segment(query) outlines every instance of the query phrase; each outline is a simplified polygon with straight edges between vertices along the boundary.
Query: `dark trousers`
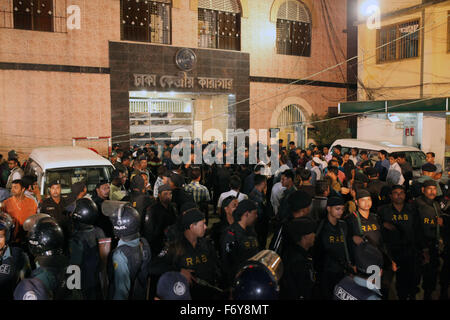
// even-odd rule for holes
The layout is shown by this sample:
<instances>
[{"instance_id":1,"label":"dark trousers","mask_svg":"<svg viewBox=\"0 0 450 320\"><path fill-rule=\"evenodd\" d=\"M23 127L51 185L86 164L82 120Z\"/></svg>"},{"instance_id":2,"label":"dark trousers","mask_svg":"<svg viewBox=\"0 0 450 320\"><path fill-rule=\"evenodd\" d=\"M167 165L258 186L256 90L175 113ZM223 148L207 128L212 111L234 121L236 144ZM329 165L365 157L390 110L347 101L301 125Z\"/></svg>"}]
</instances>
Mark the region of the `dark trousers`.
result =
<instances>
[{"instance_id":1,"label":"dark trousers","mask_svg":"<svg viewBox=\"0 0 450 320\"><path fill-rule=\"evenodd\" d=\"M436 286L439 268L439 262L438 249L434 246L430 246L429 249L430 258L430 262L422 266L422 288L424 291L424 300L430 300L432 292L435 290Z\"/></svg>"},{"instance_id":2,"label":"dark trousers","mask_svg":"<svg viewBox=\"0 0 450 320\"><path fill-rule=\"evenodd\" d=\"M255 225L255 231L257 235L258 245L259 245L259 249L262 250L266 249L267 245L267 241L269 229L269 223L268 219L259 219L259 217Z\"/></svg>"},{"instance_id":3,"label":"dark trousers","mask_svg":"<svg viewBox=\"0 0 450 320\"><path fill-rule=\"evenodd\" d=\"M319 286L320 294L320 298L324 300L331 300L333 299L334 289L337 284L340 281L346 276L343 272L331 272L325 271L320 274Z\"/></svg>"},{"instance_id":4,"label":"dark trousers","mask_svg":"<svg viewBox=\"0 0 450 320\"><path fill-rule=\"evenodd\" d=\"M450 282L450 246L446 245L442 256L443 260L443 265L440 274L440 287L441 291L440 295L440 299L448 299L448 289Z\"/></svg>"},{"instance_id":5,"label":"dark trousers","mask_svg":"<svg viewBox=\"0 0 450 320\"><path fill-rule=\"evenodd\" d=\"M418 287L420 280L420 256L418 251L414 249L403 248L403 251L399 251L395 253L394 257L394 261L396 262L398 269L396 272L396 289L399 300L405 300L409 298L414 299L416 294L419 292Z\"/></svg>"}]
</instances>

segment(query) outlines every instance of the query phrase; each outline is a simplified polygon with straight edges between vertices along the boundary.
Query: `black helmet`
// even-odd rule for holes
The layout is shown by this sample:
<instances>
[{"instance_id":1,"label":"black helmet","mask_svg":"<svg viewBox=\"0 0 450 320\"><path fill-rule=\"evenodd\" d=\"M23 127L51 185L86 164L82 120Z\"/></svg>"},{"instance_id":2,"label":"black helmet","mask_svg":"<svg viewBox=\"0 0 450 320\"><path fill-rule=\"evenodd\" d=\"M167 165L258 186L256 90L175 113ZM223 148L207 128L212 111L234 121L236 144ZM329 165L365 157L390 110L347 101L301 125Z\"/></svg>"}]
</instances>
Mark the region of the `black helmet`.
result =
<instances>
[{"instance_id":1,"label":"black helmet","mask_svg":"<svg viewBox=\"0 0 450 320\"><path fill-rule=\"evenodd\" d=\"M76 201L75 208L71 215L72 220L78 222L90 225L94 224L98 216L98 210L97 206L94 201L88 198L82 198L77 200Z\"/></svg>"},{"instance_id":2,"label":"black helmet","mask_svg":"<svg viewBox=\"0 0 450 320\"><path fill-rule=\"evenodd\" d=\"M276 300L279 296L279 287L278 283L281 278L283 271L283 265L280 257L276 252L269 250L264 250L249 259L243 267L237 273L232 286L232 296L234 300Z\"/></svg>"},{"instance_id":3,"label":"black helmet","mask_svg":"<svg viewBox=\"0 0 450 320\"><path fill-rule=\"evenodd\" d=\"M237 274L232 287L232 295L234 300L274 300L278 299L279 289L278 284L270 276L263 267L257 264L249 264L240 270Z\"/></svg>"},{"instance_id":4,"label":"black helmet","mask_svg":"<svg viewBox=\"0 0 450 320\"><path fill-rule=\"evenodd\" d=\"M102 210L103 214L109 217L113 225L114 232L115 236L121 238L133 236L138 235L140 228L140 216L137 210L132 207L130 203L121 201L117 201L105 200L102 204Z\"/></svg>"},{"instance_id":5,"label":"black helmet","mask_svg":"<svg viewBox=\"0 0 450 320\"><path fill-rule=\"evenodd\" d=\"M11 235L13 231L14 227L14 221L10 215L6 213L2 212L0 212L0 230L6 230L5 234L7 243L10 241Z\"/></svg>"},{"instance_id":6,"label":"black helmet","mask_svg":"<svg viewBox=\"0 0 450 320\"><path fill-rule=\"evenodd\" d=\"M40 218L36 219L35 224L31 228L28 233L28 242L29 248L31 252L34 256L51 256L61 254L63 253L62 247L63 249L64 238L63 231L53 218L44 216Z\"/></svg>"}]
</instances>

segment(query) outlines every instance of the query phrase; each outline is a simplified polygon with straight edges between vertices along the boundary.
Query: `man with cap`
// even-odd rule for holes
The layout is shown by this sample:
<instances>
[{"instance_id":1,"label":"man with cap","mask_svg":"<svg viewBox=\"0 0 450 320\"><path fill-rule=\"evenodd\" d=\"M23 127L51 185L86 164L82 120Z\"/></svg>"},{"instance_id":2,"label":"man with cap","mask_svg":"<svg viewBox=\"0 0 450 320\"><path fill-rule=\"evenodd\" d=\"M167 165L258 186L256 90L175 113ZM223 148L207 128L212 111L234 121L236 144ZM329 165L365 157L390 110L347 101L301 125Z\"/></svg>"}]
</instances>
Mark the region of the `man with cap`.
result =
<instances>
[{"instance_id":1,"label":"man with cap","mask_svg":"<svg viewBox=\"0 0 450 320\"><path fill-rule=\"evenodd\" d=\"M332 298L335 285L352 269L349 250L348 239L348 228L345 221L341 220L345 207L345 201L340 197L330 197L327 202L327 217L320 222L316 234L316 239L314 249L314 257L315 267L319 274L320 293L322 298L328 300Z\"/></svg>"},{"instance_id":2,"label":"man with cap","mask_svg":"<svg viewBox=\"0 0 450 320\"><path fill-rule=\"evenodd\" d=\"M216 252L214 246L210 240L204 237L207 228L204 215L199 209L194 207L185 211L178 221L180 230L179 238L175 241L169 243L161 252L158 256L158 260L162 260L165 265L166 271L177 271L187 278L191 286L190 290L193 300L204 299L209 300L219 298L219 291L216 286L219 278L220 280L220 271Z\"/></svg>"},{"instance_id":3,"label":"man with cap","mask_svg":"<svg viewBox=\"0 0 450 320\"><path fill-rule=\"evenodd\" d=\"M6 185L6 189L11 190L13 181L21 179L24 175L23 171L20 167L20 162L19 162L17 153L13 150L11 150L8 154L8 165L10 172L9 176L8 177Z\"/></svg>"},{"instance_id":4,"label":"man with cap","mask_svg":"<svg viewBox=\"0 0 450 320\"><path fill-rule=\"evenodd\" d=\"M380 251L374 246L367 242L365 242L355 247L355 261L357 272L354 276L350 275L344 278L338 283L334 289L334 300L381 300L382 297L379 286L382 273L383 257Z\"/></svg>"},{"instance_id":5,"label":"man with cap","mask_svg":"<svg viewBox=\"0 0 450 320\"><path fill-rule=\"evenodd\" d=\"M415 296L418 291L418 285L420 281L420 250L421 234L419 216L416 208L412 203L405 202L406 196L405 187L400 185L394 185L391 190L390 198L392 204L386 204L379 208L378 214L383 225L383 238L394 260L398 264L399 268L396 274L396 289L399 300L415 300Z\"/></svg>"},{"instance_id":6,"label":"man with cap","mask_svg":"<svg viewBox=\"0 0 450 320\"><path fill-rule=\"evenodd\" d=\"M163 274L158 281L156 295L155 300L191 300L189 284L186 278L179 272L170 271Z\"/></svg>"},{"instance_id":7,"label":"man with cap","mask_svg":"<svg viewBox=\"0 0 450 320\"><path fill-rule=\"evenodd\" d=\"M144 230L143 235L149 242L153 256L157 256L163 248L166 240L166 235L168 227L176 223L177 213L176 208L172 201L172 191L169 185L163 184L158 189L158 200L146 211L145 216L143 230Z\"/></svg>"},{"instance_id":8,"label":"man with cap","mask_svg":"<svg viewBox=\"0 0 450 320\"><path fill-rule=\"evenodd\" d=\"M259 252L259 247L256 233L253 227L257 220L257 207L254 201L248 200L243 200L238 205L235 211L233 212L234 222L226 231L220 241L221 243L221 254L223 270L225 277L226 287L230 286L233 279L242 264L249 258Z\"/></svg>"},{"instance_id":9,"label":"man with cap","mask_svg":"<svg viewBox=\"0 0 450 320\"><path fill-rule=\"evenodd\" d=\"M67 214L66 208L69 204L67 196L61 196L61 185L59 180L53 180L48 184L50 197L44 199L40 205L39 212L47 214L54 218L58 224L62 229L65 237L69 237L70 229L70 220Z\"/></svg>"},{"instance_id":10,"label":"man with cap","mask_svg":"<svg viewBox=\"0 0 450 320\"><path fill-rule=\"evenodd\" d=\"M440 206L436 200L437 194L437 185L435 181L431 179L428 179L423 182L421 190L422 194L420 197L416 198L415 202L419 215L420 224L423 235L422 247L423 255L422 280L422 287L424 291L424 300L431 300L431 296L436 286L439 268L439 244L441 240L441 231L444 225L443 217Z\"/></svg>"},{"instance_id":11,"label":"man with cap","mask_svg":"<svg viewBox=\"0 0 450 320\"><path fill-rule=\"evenodd\" d=\"M416 198L421 197L422 193L422 189L424 182L431 180L434 181L434 177L435 173L437 170L436 166L432 164L427 162L422 167L422 174L417 180L413 182L410 189L411 197ZM443 194L439 184L436 184L436 197L441 197Z\"/></svg>"},{"instance_id":12,"label":"man with cap","mask_svg":"<svg viewBox=\"0 0 450 320\"><path fill-rule=\"evenodd\" d=\"M382 291L385 298L389 298L390 282L397 268L395 261L393 261L389 251L383 240L382 225L379 220L379 217L371 210L372 204L372 200L369 191L362 189L358 189L356 192L356 201L357 210L350 214L346 219L349 227L349 235L351 238L350 244L351 242L353 248L367 241L378 248L377 249L381 251L384 257L385 266L384 267L385 271L383 275Z\"/></svg>"},{"instance_id":13,"label":"man with cap","mask_svg":"<svg viewBox=\"0 0 450 320\"><path fill-rule=\"evenodd\" d=\"M285 234L286 230L286 227L290 220L299 218L309 216L311 208L312 199L309 194L301 190L297 190L289 196L288 201L289 213L286 218L282 220L280 227L275 231L270 244L269 249L275 251L280 254L282 254L284 247L284 243L287 239Z\"/></svg>"},{"instance_id":14,"label":"man with cap","mask_svg":"<svg viewBox=\"0 0 450 320\"><path fill-rule=\"evenodd\" d=\"M289 222L286 227L286 247L281 257L285 268L280 283L280 296L282 299L295 300L310 300L315 298L314 289L316 281L316 277L313 265L313 260L309 252L314 244L317 225L312 219L306 217L302 217Z\"/></svg>"},{"instance_id":15,"label":"man with cap","mask_svg":"<svg viewBox=\"0 0 450 320\"><path fill-rule=\"evenodd\" d=\"M367 184L367 190L370 192L372 200L372 208L374 212L376 212L379 202L381 202L382 198L382 189L388 186L386 182L379 179L379 174L376 169L372 167L369 167L365 169L365 173L368 177L369 178L369 182Z\"/></svg>"}]
</instances>

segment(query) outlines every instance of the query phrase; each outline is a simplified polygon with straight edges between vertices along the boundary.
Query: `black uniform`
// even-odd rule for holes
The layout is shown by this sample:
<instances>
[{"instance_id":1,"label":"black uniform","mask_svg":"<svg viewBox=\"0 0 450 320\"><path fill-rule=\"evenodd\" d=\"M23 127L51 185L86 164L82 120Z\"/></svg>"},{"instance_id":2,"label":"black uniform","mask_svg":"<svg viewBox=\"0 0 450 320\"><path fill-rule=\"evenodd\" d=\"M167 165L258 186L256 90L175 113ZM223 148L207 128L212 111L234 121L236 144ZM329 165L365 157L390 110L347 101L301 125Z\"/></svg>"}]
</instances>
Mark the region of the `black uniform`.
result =
<instances>
[{"instance_id":1,"label":"black uniform","mask_svg":"<svg viewBox=\"0 0 450 320\"><path fill-rule=\"evenodd\" d=\"M206 282L216 287L220 278L220 271L218 263L217 255L215 251L213 243L207 238L198 238L195 248L192 245L183 235L179 240L164 248L158 257L158 264L163 267L162 273L169 271L179 271L182 269L187 269L194 270L193 276ZM208 300L212 299L221 298L217 291L207 286L201 285L194 282L190 290L191 296L193 300L204 299Z\"/></svg>"},{"instance_id":2,"label":"black uniform","mask_svg":"<svg viewBox=\"0 0 450 320\"><path fill-rule=\"evenodd\" d=\"M185 190L181 188L177 188L172 190L172 202L176 205L177 211L180 215L181 214L180 209L183 203L191 202L189 203L195 202L191 193L185 191Z\"/></svg>"},{"instance_id":3,"label":"black uniform","mask_svg":"<svg viewBox=\"0 0 450 320\"><path fill-rule=\"evenodd\" d=\"M319 280L321 296L324 299L331 299L333 295L333 290L336 285L345 275L348 271L349 264L351 264L347 241L348 241L347 233L348 235L347 224L340 219L336 225L332 225L326 217L319 225L316 236L315 246L313 251L314 255L315 268L319 274Z\"/></svg>"},{"instance_id":4,"label":"black uniform","mask_svg":"<svg viewBox=\"0 0 450 320\"><path fill-rule=\"evenodd\" d=\"M282 299L295 300L310 300L314 297L313 290L315 285L316 277L313 265L313 260L307 251L302 247L298 245L289 243L285 249L282 259L284 267L284 270L280 285L280 296Z\"/></svg>"},{"instance_id":5,"label":"black uniform","mask_svg":"<svg viewBox=\"0 0 450 320\"><path fill-rule=\"evenodd\" d=\"M149 209L154 203L155 205L155 200L151 197L147 195L144 193L132 190L134 191L130 193L130 201L129 201L133 207L137 210L140 216L141 220L141 228L143 228L145 217L148 208Z\"/></svg>"},{"instance_id":6,"label":"black uniform","mask_svg":"<svg viewBox=\"0 0 450 320\"><path fill-rule=\"evenodd\" d=\"M370 192L372 200L372 208L373 212L376 212L379 205L381 205L383 198L384 193L382 192L383 188L385 188L389 185L384 181L382 181L378 179L373 179L368 182L367 186L367 190Z\"/></svg>"},{"instance_id":7,"label":"black uniform","mask_svg":"<svg viewBox=\"0 0 450 320\"><path fill-rule=\"evenodd\" d=\"M399 299L403 300L409 298L414 298L418 290L418 285L420 281L420 253L421 231L419 221L419 217L416 208L411 204L405 203L400 213L392 204L382 206L379 210L379 215L382 221L392 223L396 229L392 231L383 228L383 238L394 260L399 268L396 274L396 288Z\"/></svg>"},{"instance_id":8,"label":"black uniform","mask_svg":"<svg viewBox=\"0 0 450 320\"><path fill-rule=\"evenodd\" d=\"M159 200L154 205L150 207L145 216L144 229L143 236L146 238L150 245L152 254L153 257L158 255L163 248L166 240L166 234L169 226L174 225L177 219L176 210L173 204L171 202L167 208L163 206Z\"/></svg>"},{"instance_id":9,"label":"black uniform","mask_svg":"<svg viewBox=\"0 0 450 320\"><path fill-rule=\"evenodd\" d=\"M435 289L438 275L439 265L439 248L438 250L441 229L437 223L437 219L441 214L440 208L437 202L429 199L423 195L418 198L415 201L419 215L420 223L423 233L424 238L423 244L423 248L427 248L429 250L430 262L424 265L422 271L422 287L424 291L424 298L430 298L433 290Z\"/></svg>"},{"instance_id":10,"label":"black uniform","mask_svg":"<svg viewBox=\"0 0 450 320\"><path fill-rule=\"evenodd\" d=\"M114 239L113 226L110 219L102 213L102 206L104 199L103 199L98 196L96 192L94 192L92 199L96 204L99 212L95 226L96 226L103 230L105 237L111 238Z\"/></svg>"},{"instance_id":11,"label":"black uniform","mask_svg":"<svg viewBox=\"0 0 450 320\"><path fill-rule=\"evenodd\" d=\"M40 209L40 213L44 213L49 215L54 218L63 231L66 240L70 237L71 227L71 222L67 214L66 208L70 203L67 197L61 196L59 204L55 202L52 197L46 198L41 204Z\"/></svg>"},{"instance_id":12,"label":"black uniform","mask_svg":"<svg viewBox=\"0 0 450 320\"><path fill-rule=\"evenodd\" d=\"M231 282L243 263L250 258L259 252L259 247L256 233L252 227L249 227L245 230L240 226L238 222L234 222L225 232L221 240L221 254L223 271L225 275L225 280L227 285L231 285Z\"/></svg>"},{"instance_id":13,"label":"black uniform","mask_svg":"<svg viewBox=\"0 0 450 320\"><path fill-rule=\"evenodd\" d=\"M263 193L254 188L252 192L248 196L249 199L256 202L257 206L257 213L258 217L255 226L255 230L257 234L257 238L259 245L260 250L266 249L267 240L269 229L269 222L273 215L273 211L269 201L268 201Z\"/></svg>"},{"instance_id":14,"label":"black uniform","mask_svg":"<svg viewBox=\"0 0 450 320\"><path fill-rule=\"evenodd\" d=\"M84 300L97 300L102 298L101 292L100 275L100 257L99 253L98 240L106 237L100 228L86 225L82 228L75 230L69 242L70 254L70 265L79 265L81 272L81 291Z\"/></svg>"}]
</instances>

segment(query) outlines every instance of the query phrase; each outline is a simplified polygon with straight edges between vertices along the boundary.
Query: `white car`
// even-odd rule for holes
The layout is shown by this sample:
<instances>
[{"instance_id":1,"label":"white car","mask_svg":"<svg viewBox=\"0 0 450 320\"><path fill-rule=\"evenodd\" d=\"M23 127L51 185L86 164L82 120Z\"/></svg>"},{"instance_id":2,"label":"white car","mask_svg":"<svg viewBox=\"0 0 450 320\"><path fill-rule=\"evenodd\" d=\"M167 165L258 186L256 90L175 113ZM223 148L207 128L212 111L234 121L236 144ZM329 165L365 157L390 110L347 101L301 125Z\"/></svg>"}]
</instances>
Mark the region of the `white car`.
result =
<instances>
[{"instance_id":1,"label":"white car","mask_svg":"<svg viewBox=\"0 0 450 320\"><path fill-rule=\"evenodd\" d=\"M35 175L41 191L41 195L49 195L48 184L54 180L60 180L62 192L60 193L65 194L70 193L72 184L84 180L89 192L93 191L97 183L104 180L110 181L111 173L114 168L110 161L89 149L81 147L64 146L62 147L45 147L33 149L29 157L25 170L25 174Z\"/></svg>"},{"instance_id":2,"label":"white car","mask_svg":"<svg viewBox=\"0 0 450 320\"><path fill-rule=\"evenodd\" d=\"M358 148L359 152L363 150L367 151L369 159L375 164L376 161L378 161L378 151L383 150L387 151L388 154L393 153L405 153L406 159L411 165L413 169L413 176L416 177L420 176L421 167L426 161L426 156L424 152L419 149L415 147L401 145L397 145L389 142L371 141L366 140L350 139L340 139L335 141L334 141L330 148L330 151L333 152L334 146L339 145L342 147L341 153L351 152L351 148Z\"/></svg>"}]
</instances>

